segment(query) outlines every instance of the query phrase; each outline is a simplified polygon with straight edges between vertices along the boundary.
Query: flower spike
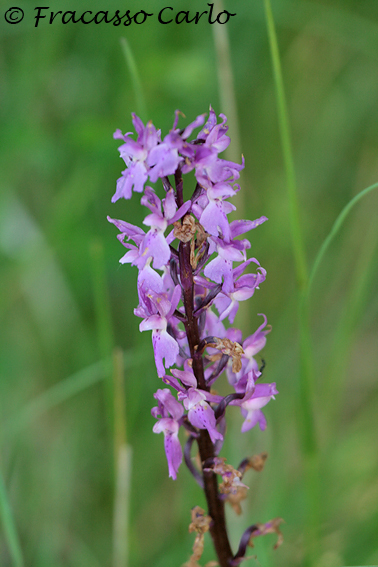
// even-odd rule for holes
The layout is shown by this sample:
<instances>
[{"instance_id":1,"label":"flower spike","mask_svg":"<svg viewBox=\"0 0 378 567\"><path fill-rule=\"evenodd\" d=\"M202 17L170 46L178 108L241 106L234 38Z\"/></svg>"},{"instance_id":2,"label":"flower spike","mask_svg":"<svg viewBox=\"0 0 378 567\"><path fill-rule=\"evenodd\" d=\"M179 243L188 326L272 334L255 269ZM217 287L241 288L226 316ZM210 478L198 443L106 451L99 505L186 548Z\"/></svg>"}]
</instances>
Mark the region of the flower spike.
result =
<instances>
[{"instance_id":1,"label":"flower spike","mask_svg":"<svg viewBox=\"0 0 378 567\"><path fill-rule=\"evenodd\" d=\"M193 509L190 530L197 533L192 556L186 566L197 567L203 550L205 532L210 531L220 567L232 567L244 560L247 546L253 546L253 537L274 532L278 534L277 547L281 542L280 519L252 526L245 531L236 554L232 553L225 522L224 506L227 501L237 513L241 512L240 502L247 496L248 488L241 479L248 468L263 470L266 453L243 460L237 469L219 456L227 430L226 416L236 405L244 418L241 431L247 432L258 424L262 431L268 426L262 410L278 392L275 383L260 383L263 367L255 358L264 346L270 329L266 317L254 333L243 340L241 330L232 327L241 302L251 298L265 281L267 272L249 252L251 245L244 235L266 222L268 218L261 216L255 220L228 220L235 207L229 200L241 189L238 183L244 164L244 156L236 164L219 156L230 144L226 115L216 115L211 105L209 115L200 114L186 127L178 126L185 115L176 110L172 128L164 137L151 121L145 125L136 114L131 114L135 133L116 131L113 138L122 142L118 149L126 167L117 182L112 201L135 198L132 193L139 193L140 205L145 208L144 229L122 220L107 218L119 230L118 239L127 251L119 262L137 267L138 304L133 312L141 319L139 331L151 331L157 377L164 383L154 394L157 405L150 410L154 420L153 433L163 433L169 477L175 480L183 460L206 496L208 513L197 507ZM186 178L189 171L194 185L189 193ZM221 395L214 389L218 380L224 382ZM192 458L193 446L198 448L198 459ZM183 435L187 436L184 451L181 446Z\"/></svg>"}]
</instances>

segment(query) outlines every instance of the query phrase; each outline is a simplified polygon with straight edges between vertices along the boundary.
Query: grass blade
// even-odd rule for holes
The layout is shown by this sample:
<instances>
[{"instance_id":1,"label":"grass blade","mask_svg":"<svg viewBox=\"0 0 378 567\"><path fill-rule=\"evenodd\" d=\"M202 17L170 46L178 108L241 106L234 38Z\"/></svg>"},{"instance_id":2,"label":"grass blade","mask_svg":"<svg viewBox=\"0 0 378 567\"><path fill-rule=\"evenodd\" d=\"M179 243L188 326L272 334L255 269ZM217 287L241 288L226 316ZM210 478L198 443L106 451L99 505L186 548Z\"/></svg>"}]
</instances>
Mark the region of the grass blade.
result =
<instances>
[{"instance_id":1,"label":"grass blade","mask_svg":"<svg viewBox=\"0 0 378 567\"><path fill-rule=\"evenodd\" d=\"M229 160L240 162L241 148L237 107L233 72L232 68L230 48L227 26L219 26L212 26L217 65L218 85L219 98L221 107L221 112L225 113L228 119L229 133L233 143L226 149L225 154ZM218 0L214 3L216 12L219 13L224 10L222 1ZM243 203L239 200L244 198L239 191L234 202L238 202L237 206L243 209Z\"/></svg>"},{"instance_id":2,"label":"grass blade","mask_svg":"<svg viewBox=\"0 0 378 567\"><path fill-rule=\"evenodd\" d=\"M113 518L113 567L127 567L128 563L128 549L129 501L131 474L132 450L127 443L126 409L125 402L124 379L124 362L122 350L118 348L114 350L113 359L114 401L114 454L115 462L114 466L115 474L115 484Z\"/></svg>"},{"instance_id":3,"label":"grass blade","mask_svg":"<svg viewBox=\"0 0 378 567\"><path fill-rule=\"evenodd\" d=\"M361 248L361 252L358 256L356 266L351 280L349 293L344 301L345 307L341 314L330 351L332 354L324 382L324 397L327 401L324 410L324 415L328 420L330 429L335 430L340 423L341 412L343 405L343 397L338 395L346 377L353 349L353 340L358 332L361 315L366 313L366 303L369 285L374 279L377 263L378 240L377 219L374 218Z\"/></svg>"},{"instance_id":4,"label":"grass blade","mask_svg":"<svg viewBox=\"0 0 378 567\"><path fill-rule=\"evenodd\" d=\"M34 420L48 411L95 384L105 379L112 370L113 364L111 359L107 359L95 363L73 374L47 390L34 399L22 410L14 417L12 417L2 430L2 437L6 440L26 427ZM136 352L127 352L123 354L124 361L124 365L127 369L141 362L145 359L145 354L141 350Z\"/></svg>"},{"instance_id":5,"label":"grass blade","mask_svg":"<svg viewBox=\"0 0 378 567\"><path fill-rule=\"evenodd\" d=\"M95 312L96 316L96 325L98 345L102 360L106 360L112 357L112 353L115 346L111 315L110 300L107 287L105 261L103 243L97 239L91 243L90 253L91 257ZM104 394L109 435L111 440L113 433L114 408L113 403L114 392L113 389L112 366L110 366L104 374L105 378L104 383Z\"/></svg>"},{"instance_id":6,"label":"grass blade","mask_svg":"<svg viewBox=\"0 0 378 567\"><path fill-rule=\"evenodd\" d=\"M231 58L231 53L227 26L217 25L212 27L217 66L218 85L218 89L221 112L227 116L229 129L228 132L233 143L225 150L225 156L228 160L239 163L241 159L241 146L238 115L234 79ZM243 309L238 312L237 317L238 325L243 329L247 329L248 322L250 317L249 309ZM246 211L246 206L245 191L239 191L234 198L234 204L239 211ZM222 0L216 0L215 5L215 9L217 13L221 13L224 9Z\"/></svg>"},{"instance_id":7,"label":"grass blade","mask_svg":"<svg viewBox=\"0 0 378 567\"><path fill-rule=\"evenodd\" d=\"M314 380L314 370L308 306L306 300L307 294L308 276L303 237L300 225L300 215L289 122L279 51L273 15L270 0L264 0L265 13L275 85L279 126L286 176L290 216L291 233L298 293L300 360L299 387L297 400L298 408L298 430L302 455L304 482L305 512L305 524L304 528L305 542L305 565L311 565L316 563L316 557L320 554L319 535L319 506L320 498L319 473L319 458L315 427L314 396L313 388Z\"/></svg>"},{"instance_id":8,"label":"grass blade","mask_svg":"<svg viewBox=\"0 0 378 567\"><path fill-rule=\"evenodd\" d=\"M146 122L148 118L147 109L144 94L139 75L137 67L133 54L129 44L126 38L121 38L121 44L124 55L128 69L130 74L134 92L137 111L137 113L142 120Z\"/></svg>"},{"instance_id":9,"label":"grass blade","mask_svg":"<svg viewBox=\"0 0 378 567\"><path fill-rule=\"evenodd\" d=\"M35 398L30 402L15 416L11 418L4 428L2 434L3 438L6 439L18 433L36 419L57 405L67 400L91 386L104 379L106 372L110 372L111 368L111 360L97 362L73 374L50 388Z\"/></svg>"},{"instance_id":10,"label":"grass blade","mask_svg":"<svg viewBox=\"0 0 378 567\"><path fill-rule=\"evenodd\" d=\"M375 222L373 222L369 237L359 257L357 266L355 271L356 275L350 287L350 292L346 303L348 307L344 310L336 332L331 350L332 358L327 374L327 379L325 385L326 399L330 400L326 411L331 427L335 427L340 407L341 401L337 395L340 385L339 381L348 364L348 357L344 354L350 351L349 346L356 326L358 314L361 310L367 286L371 276L372 260L377 239ZM310 275L306 298L306 310L310 309L310 294L314 280L325 254L342 227L345 220L355 205L363 198L378 187L378 182L361 191L347 203L336 219L328 235L321 246L314 262Z\"/></svg>"},{"instance_id":11,"label":"grass blade","mask_svg":"<svg viewBox=\"0 0 378 567\"><path fill-rule=\"evenodd\" d=\"M271 55L272 64L275 83L277 107L282 149L286 174L290 211L290 220L293 250L294 254L297 282L300 289L305 288L307 280L307 267L302 234L300 226L300 219L294 163L292 149L290 130L286 100L283 81L280 57L273 15L270 0L264 0L265 12Z\"/></svg>"},{"instance_id":12,"label":"grass blade","mask_svg":"<svg viewBox=\"0 0 378 567\"><path fill-rule=\"evenodd\" d=\"M23 553L22 552L19 539L15 525L11 508L8 498L5 485L2 475L0 471L0 507L1 517L6 541L7 541L12 561L14 567L24 567Z\"/></svg>"},{"instance_id":13,"label":"grass blade","mask_svg":"<svg viewBox=\"0 0 378 567\"><path fill-rule=\"evenodd\" d=\"M327 250L335 237L341 228L345 219L354 206L366 195L378 187L378 183L376 183L366 188L359 193L353 198L349 202L342 210L335 221L330 232L324 241L316 257L310 274L308 288L307 293L309 293L315 276L322 260Z\"/></svg>"}]
</instances>

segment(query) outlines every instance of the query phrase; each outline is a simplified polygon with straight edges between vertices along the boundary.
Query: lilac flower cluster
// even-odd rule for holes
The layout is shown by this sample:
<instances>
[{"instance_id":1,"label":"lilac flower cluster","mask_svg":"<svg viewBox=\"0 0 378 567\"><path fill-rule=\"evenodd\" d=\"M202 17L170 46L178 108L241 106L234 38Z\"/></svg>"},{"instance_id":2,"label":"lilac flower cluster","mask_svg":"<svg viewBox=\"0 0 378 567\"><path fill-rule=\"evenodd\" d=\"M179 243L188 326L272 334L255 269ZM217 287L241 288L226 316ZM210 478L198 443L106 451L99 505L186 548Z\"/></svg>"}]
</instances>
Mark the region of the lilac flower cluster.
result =
<instances>
[{"instance_id":1,"label":"lilac flower cluster","mask_svg":"<svg viewBox=\"0 0 378 567\"><path fill-rule=\"evenodd\" d=\"M251 243L242 236L267 220L264 216L254 221L236 220L229 222L227 215L236 208L227 200L239 191L238 178L244 165L221 159L218 155L231 143L227 133L226 117L221 114L220 124L211 106L208 120L202 114L184 129L177 128L180 112L176 111L173 127L164 138L150 121L146 126L134 113L132 121L137 135L136 141L130 132L124 135L118 129L113 136L122 141L118 151L127 166L118 180L113 202L121 198L130 199L133 191L142 194L140 203L149 210L144 222L146 231L125 221L108 218L120 231L118 238L127 251L120 261L137 266L139 304L134 313L141 318L140 331L151 331L157 373L165 385L154 394L157 404L151 411L157 421L153 428L154 433L163 433L170 478L175 479L184 456L178 436L181 426L188 430L192 441L206 430L214 447L214 455L219 454L225 430L225 413L227 406L239 406L244 419L241 431L246 432L258 423L262 431L267 425L262 409L277 393L275 385L256 382L262 376L255 356L264 347L269 329L266 318L256 332L243 340L241 331L224 325L227 319L232 326L240 302L251 297L265 279L266 272L255 258L246 258ZM212 386L225 371L232 392L224 397L213 392ZM193 170L196 183L190 198L184 200L183 176ZM155 183L160 178L165 196L161 199L147 182ZM246 269L255 266L255 273L245 273ZM195 138L192 131L201 127Z\"/></svg>"}]
</instances>

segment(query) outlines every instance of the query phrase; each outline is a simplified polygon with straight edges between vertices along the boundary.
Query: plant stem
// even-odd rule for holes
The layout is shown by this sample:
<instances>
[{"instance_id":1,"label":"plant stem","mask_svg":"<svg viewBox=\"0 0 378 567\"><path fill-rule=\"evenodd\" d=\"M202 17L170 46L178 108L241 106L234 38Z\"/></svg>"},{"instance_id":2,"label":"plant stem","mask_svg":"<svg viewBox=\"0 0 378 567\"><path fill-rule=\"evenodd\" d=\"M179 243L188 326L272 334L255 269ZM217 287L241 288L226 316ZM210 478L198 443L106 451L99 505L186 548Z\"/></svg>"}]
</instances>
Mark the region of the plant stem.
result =
<instances>
[{"instance_id":1,"label":"plant stem","mask_svg":"<svg viewBox=\"0 0 378 567\"><path fill-rule=\"evenodd\" d=\"M289 202L290 222L292 238L292 243L295 260L295 267L298 287L301 289L305 288L308 279L305 253L300 221L299 207L297 195L296 180L288 115L280 58L276 33L270 0L264 0L266 18L273 70L276 92L276 98L278 113L279 126L287 183Z\"/></svg>"},{"instance_id":2,"label":"plant stem","mask_svg":"<svg viewBox=\"0 0 378 567\"><path fill-rule=\"evenodd\" d=\"M360 192L352 198L342 210L336 219L329 234L324 241L315 259L309 279L307 290L307 296L309 295L311 288L314 279L320 264L328 248L343 225L345 219L356 204L366 195L378 187L378 183L374 183Z\"/></svg>"},{"instance_id":3,"label":"plant stem","mask_svg":"<svg viewBox=\"0 0 378 567\"><path fill-rule=\"evenodd\" d=\"M24 567L24 563L23 554L14 520L5 485L2 475L0 471L0 518L3 525L5 542L7 542L13 567Z\"/></svg>"},{"instance_id":4,"label":"plant stem","mask_svg":"<svg viewBox=\"0 0 378 567\"><path fill-rule=\"evenodd\" d=\"M114 469L115 473L114 492L113 521L113 567L127 567L128 563L129 531L128 527L129 523L129 514L131 475L132 451L130 446L127 442L127 435L125 398L124 383L124 357L121 348L115 348L113 354L114 408Z\"/></svg>"},{"instance_id":5,"label":"plant stem","mask_svg":"<svg viewBox=\"0 0 378 567\"><path fill-rule=\"evenodd\" d=\"M121 40L121 44L124 55L126 62L128 68L130 73L132 83L138 115L146 122L148 118L147 109L144 93L141 81L139 75L138 68L131 48L126 38L124 36Z\"/></svg>"},{"instance_id":6,"label":"plant stem","mask_svg":"<svg viewBox=\"0 0 378 567\"><path fill-rule=\"evenodd\" d=\"M309 282L303 237L300 224L300 216L289 122L279 51L273 15L270 0L264 0L265 12L275 85L280 135L286 174L289 206L291 231L297 286L300 350L300 374L298 394L298 417L304 475L306 510L306 519L305 534L306 538L305 565L315 565L320 551L319 526L321 493L319 479L319 454L315 423L314 400L314 369L309 312L306 299Z\"/></svg>"},{"instance_id":7,"label":"plant stem","mask_svg":"<svg viewBox=\"0 0 378 567\"><path fill-rule=\"evenodd\" d=\"M200 341L197 319L194 315L194 290L193 271L190 262L190 243L180 242L179 247L180 277L183 294L183 300L186 317L185 327L193 364L192 368L199 387L203 390L210 391L205 382L202 355L195 350ZM212 472L203 472L204 490L208 507L208 513L212 519L210 531L218 558L221 567L229 567L229 561L234 557L229 542L225 519L224 503L219 497L217 476ZM214 446L207 430L200 430L200 435L197 441L201 460L202 463L215 457ZM178 186L181 181L177 175Z\"/></svg>"},{"instance_id":8,"label":"plant stem","mask_svg":"<svg viewBox=\"0 0 378 567\"><path fill-rule=\"evenodd\" d=\"M204 486L204 490L208 507L208 513L213 521L210 527L210 533L212 537L215 550L221 567L229 567L229 561L232 560L233 556L227 532L224 505L224 502L219 498L218 483L216 474L212 472L203 472ZM214 447L207 430L200 430L200 437L197 439L201 461L203 463L209 458L214 458Z\"/></svg>"}]
</instances>

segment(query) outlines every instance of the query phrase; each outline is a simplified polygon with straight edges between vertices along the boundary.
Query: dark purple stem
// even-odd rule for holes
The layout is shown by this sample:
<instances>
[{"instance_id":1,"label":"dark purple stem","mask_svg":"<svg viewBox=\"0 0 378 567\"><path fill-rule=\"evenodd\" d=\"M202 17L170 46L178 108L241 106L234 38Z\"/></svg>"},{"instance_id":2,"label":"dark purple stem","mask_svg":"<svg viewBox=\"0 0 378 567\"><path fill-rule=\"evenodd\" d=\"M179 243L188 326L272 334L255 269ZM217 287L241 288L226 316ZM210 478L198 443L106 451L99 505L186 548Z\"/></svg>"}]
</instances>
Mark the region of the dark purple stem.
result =
<instances>
[{"instance_id":1,"label":"dark purple stem","mask_svg":"<svg viewBox=\"0 0 378 567\"><path fill-rule=\"evenodd\" d=\"M202 301L201 303L196 309L194 313L197 318L205 307L206 308L215 298L218 295L222 288L222 284L218 284L215 288L212 289Z\"/></svg>"},{"instance_id":2,"label":"dark purple stem","mask_svg":"<svg viewBox=\"0 0 378 567\"><path fill-rule=\"evenodd\" d=\"M172 190L172 187L169 180L167 176L160 178L162 179L162 183L165 190L167 193L171 188Z\"/></svg>"},{"instance_id":3,"label":"dark purple stem","mask_svg":"<svg viewBox=\"0 0 378 567\"><path fill-rule=\"evenodd\" d=\"M242 393L232 393L227 396L220 402L215 411L215 417L217 420L221 418L224 414L227 407L229 403L236 399L241 399L246 395Z\"/></svg>"},{"instance_id":4,"label":"dark purple stem","mask_svg":"<svg viewBox=\"0 0 378 567\"><path fill-rule=\"evenodd\" d=\"M235 567L240 564L245 555L247 548L251 535L254 531L258 530L258 526L252 525L246 529L241 538L238 550L232 561L228 564Z\"/></svg>"},{"instance_id":5,"label":"dark purple stem","mask_svg":"<svg viewBox=\"0 0 378 567\"><path fill-rule=\"evenodd\" d=\"M193 464L191 458L191 451L192 445L195 439L193 436L190 436L184 447L184 459L187 466L189 470L192 474L194 478L201 488L204 489L204 482L202 477L198 471Z\"/></svg>"},{"instance_id":6,"label":"dark purple stem","mask_svg":"<svg viewBox=\"0 0 378 567\"><path fill-rule=\"evenodd\" d=\"M194 202L200 195L202 191L202 187L197 183L195 190L191 198L191 201Z\"/></svg>"},{"instance_id":7,"label":"dark purple stem","mask_svg":"<svg viewBox=\"0 0 378 567\"><path fill-rule=\"evenodd\" d=\"M192 360L192 367L199 389L210 391L205 380L202 356L198 348L200 338L197 319L194 315L194 290L193 271L190 261L190 242L179 242L179 269L183 301L186 315L185 328ZM203 471L204 490L208 507L208 513L212 519L210 531L218 558L220 567L229 567L233 555L228 537L225 520L224 502L219 497L217 475ZM207 430L201 429L197 440L198 444L201 462L214 458L215 454L215 449ZM175 174L175 179L177 195L177 205L181 206L183 202L183 192L181 172L178 168Z\"/></svg>"},{"instance_id":8,"label":"dark purple stem","mask_svg":"<svg viewBox=\"0 0 378 567\"><path fill-rule=\"evenodd\" d=\"M250 460L251 459L245 458L239 465L237 470L243 475L244 475L249 464Z\"/></svg>"},{"instance_id":9,"label":"dark purple stem","mask_svg":"<svg viewBox=\"0 0 378 567\"><path fill-rule=\"evenodd\" d=\"M228 355L223 354L219 362L218 366L207 379L207 386L211 386L212 384L224 370L227 365L229 359Z\"/></svg>"},{"instance_id":10,"label":"dark purple stem","mask_svg":"<svg viewBox=\"0 0 378 567\"><path fill-rule=\"evenodd\" d=\"M183 322L184 322L186 321L186 317L176 309L173 314L173 316L177 318L179 320Z\"/></svg>"},{"instance_id":11,"label":"dark purple stem","mask_svg":"<svg viewBox=\"0 0 378 567\"><path fill-rule=\"evenodd\" d=\"M262 374L265 368L266 364L265 360L263 359L261 359L262 364L261 365L259 369L259 370L262 376Z\"/></svg>"}]
</instances>

